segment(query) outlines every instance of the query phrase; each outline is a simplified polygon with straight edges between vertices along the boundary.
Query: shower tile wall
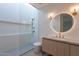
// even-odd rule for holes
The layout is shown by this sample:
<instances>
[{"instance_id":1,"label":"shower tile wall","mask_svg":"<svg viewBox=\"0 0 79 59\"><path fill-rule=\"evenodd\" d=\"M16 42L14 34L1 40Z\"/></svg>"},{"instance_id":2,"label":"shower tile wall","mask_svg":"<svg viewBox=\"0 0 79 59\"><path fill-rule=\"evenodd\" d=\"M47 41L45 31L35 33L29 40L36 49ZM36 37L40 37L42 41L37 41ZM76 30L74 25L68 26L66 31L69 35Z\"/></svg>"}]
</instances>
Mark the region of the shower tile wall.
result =
<instances>
[{"instance_id":1,"label":"shower tile wall","mask_svg":"<svg viewBox=\"0 0 79 59\"><path fill-rule=\"evenodd\" d=\"M28 48L27 46L28 46L32 45L31 40L32 42L32 20L31 22L32 18L35 18L37 21L37 16L38 10L31 6L32 5L27 4L23 4L9 3L1 3L0 6L0 56L1 54L1 53L5 55L6 53L10 55L11 54L17 50L19 51L19 54L17 55L19 55L27 51L33 47ZM9 50L10 53L8 53ZM23 49L24 47L24 51ZM15 53L14 55L16 55Z\"/></svg>"}]
</instances>

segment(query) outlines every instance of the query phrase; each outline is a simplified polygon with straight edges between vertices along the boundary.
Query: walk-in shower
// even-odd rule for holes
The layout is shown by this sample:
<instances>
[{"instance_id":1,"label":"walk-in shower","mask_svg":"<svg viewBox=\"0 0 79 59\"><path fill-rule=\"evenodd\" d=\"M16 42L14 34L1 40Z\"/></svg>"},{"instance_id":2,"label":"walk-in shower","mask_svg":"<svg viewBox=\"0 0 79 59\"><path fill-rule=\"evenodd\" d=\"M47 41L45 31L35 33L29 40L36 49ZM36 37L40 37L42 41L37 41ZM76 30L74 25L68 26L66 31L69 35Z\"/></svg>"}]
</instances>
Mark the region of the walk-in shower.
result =
<instances>
[{"instance_id":1,"label":"walk-in shower","mask_svg":"<svg viewBox=\"0 0 79 59\"><path fill-rule=\"evenodd\" d=\"M31 10L31 8L34 9L31 5L30 7L27 3L26 5L24 4L9 3L3 3L1 4L0 5L0 55L20 55L24 53L33 48L33 40L35 40L31 37L33 37L33 30L32 32L33 24L32 20L33 14L31 14L35 11Z\"/></svg>"}]
</instances>

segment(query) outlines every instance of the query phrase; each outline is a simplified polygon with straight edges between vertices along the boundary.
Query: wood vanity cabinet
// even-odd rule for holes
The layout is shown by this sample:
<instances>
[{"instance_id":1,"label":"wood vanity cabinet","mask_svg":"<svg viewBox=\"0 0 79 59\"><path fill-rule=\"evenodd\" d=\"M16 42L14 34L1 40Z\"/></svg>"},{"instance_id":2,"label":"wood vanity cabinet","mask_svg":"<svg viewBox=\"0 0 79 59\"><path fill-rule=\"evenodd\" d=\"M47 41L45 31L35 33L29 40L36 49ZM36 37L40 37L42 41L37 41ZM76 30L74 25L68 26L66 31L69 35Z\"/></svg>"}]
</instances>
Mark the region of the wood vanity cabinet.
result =
<instances>
[{"instance_id":1,"label":"wood vanity cabinet","mask_svg":"<svg viewBox=\"0 0 79 59\"><path fill-rule=\"evenodd\" d=\"M48 54L56 56L79 56L79 46L74 45L69 43L64 42L51 39L47 39L49 38L45 39L47 38L43 38L42 45L42 51Z\"/></svg>"},{"instance_id":2,"label":"wood vanity cabinet","mask_svg":"<svg viewBox=\"0 0 79 59\"><path fill-rule=\"evenodd\" d=\"M56 50L57 52L56 46L56 42L55 41L47 40L43 40L42 47L42 51L47 53L51 55L57 55ZM53 49L53 47L54 47L54 48Z\"/></svg>"}]
</instances>

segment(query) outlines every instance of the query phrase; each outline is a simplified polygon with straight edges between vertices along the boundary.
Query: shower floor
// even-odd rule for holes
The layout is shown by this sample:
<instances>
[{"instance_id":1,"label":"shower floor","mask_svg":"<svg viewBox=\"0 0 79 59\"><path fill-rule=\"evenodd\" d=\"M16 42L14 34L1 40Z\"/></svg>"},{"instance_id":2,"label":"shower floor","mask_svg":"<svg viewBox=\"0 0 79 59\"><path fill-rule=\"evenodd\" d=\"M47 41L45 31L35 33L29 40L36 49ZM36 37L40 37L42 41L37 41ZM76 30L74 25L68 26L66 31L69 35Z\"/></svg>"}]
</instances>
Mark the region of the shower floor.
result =
<instances>
[{"instance_id":1,"label":"shower floor","mask_svg":"<svg viewBox=\"0 0 79 59\"><path fill-rule=\"evenodd\" d=\"M29 44L31 45L26 46L23 48L17 49L12 51L0 52L0 56L19 56L32 49L33 47L33 45Z\"/></svg>"}]
</instances>

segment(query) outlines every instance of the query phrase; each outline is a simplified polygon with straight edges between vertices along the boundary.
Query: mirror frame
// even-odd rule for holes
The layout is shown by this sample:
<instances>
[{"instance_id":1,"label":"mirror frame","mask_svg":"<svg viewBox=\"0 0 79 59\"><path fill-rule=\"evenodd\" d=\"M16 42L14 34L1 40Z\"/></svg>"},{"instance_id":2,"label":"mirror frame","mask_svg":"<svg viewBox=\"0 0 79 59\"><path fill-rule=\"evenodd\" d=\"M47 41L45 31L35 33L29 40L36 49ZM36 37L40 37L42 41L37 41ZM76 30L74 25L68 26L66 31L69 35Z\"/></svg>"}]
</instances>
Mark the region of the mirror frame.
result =
<instances>
[{"instance_id":1,"label":"mirror frame","mask_svg":"<svg viewBox=\"0 0 79 59\"><path fill-rule=\"evenodd\" d=\"M54 19L57 15L59 15L63 13L68 14L71 16L72 16L73 20L73 24L71 28L67 31L61 33L68 33L70 32L74 29L75 25L75 22L76 24L74 16L68 12L63 12L55 14L54 18L53 16L50 22L50 26L51 30L55 32L55 33L59 33L61 32L56 31L52 26L51 24Z\"/></svg>"}]
</instances>

